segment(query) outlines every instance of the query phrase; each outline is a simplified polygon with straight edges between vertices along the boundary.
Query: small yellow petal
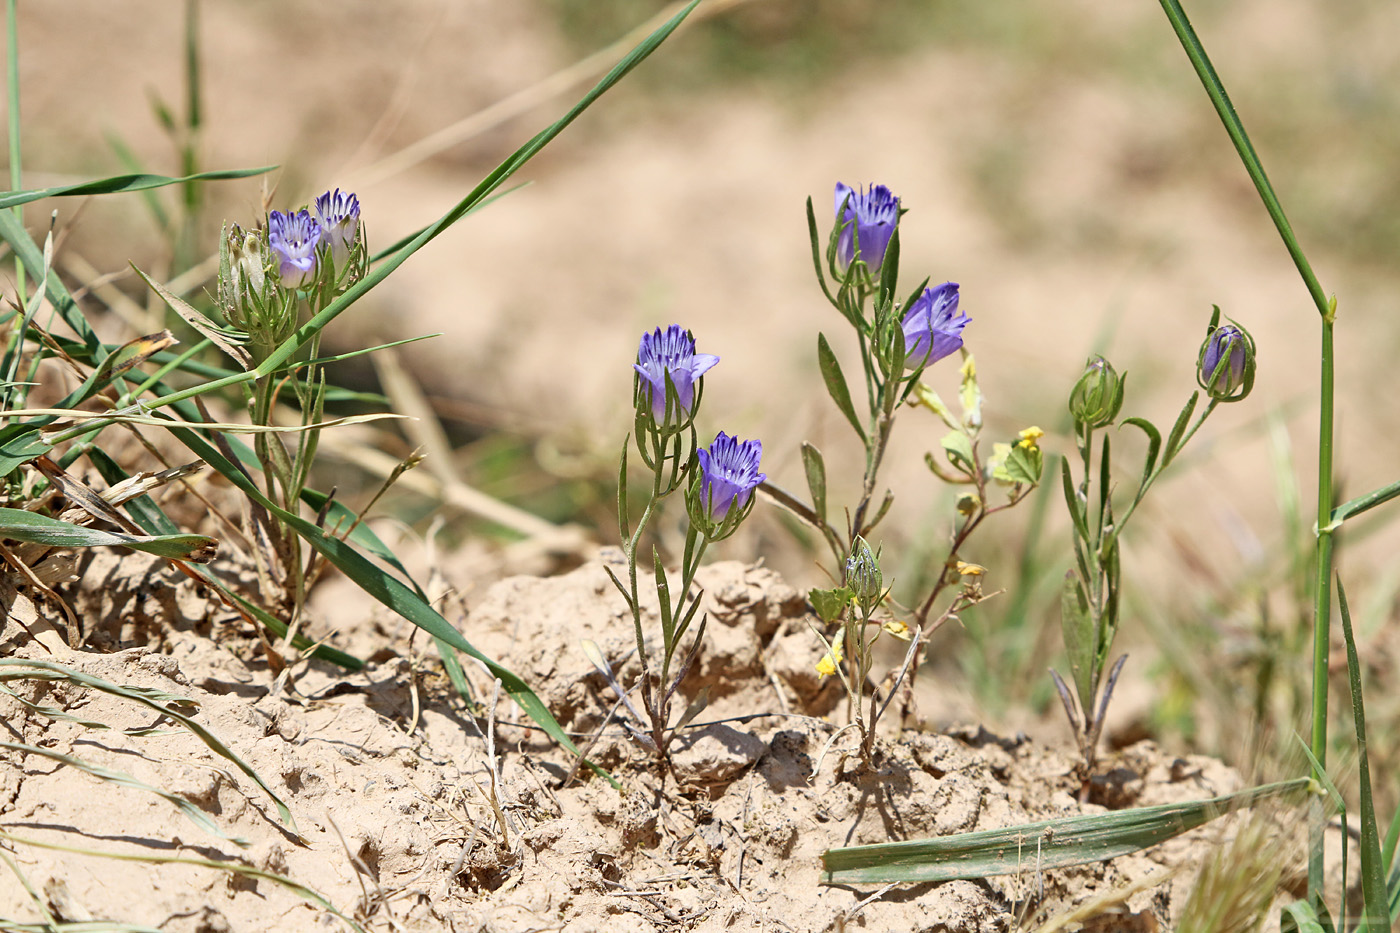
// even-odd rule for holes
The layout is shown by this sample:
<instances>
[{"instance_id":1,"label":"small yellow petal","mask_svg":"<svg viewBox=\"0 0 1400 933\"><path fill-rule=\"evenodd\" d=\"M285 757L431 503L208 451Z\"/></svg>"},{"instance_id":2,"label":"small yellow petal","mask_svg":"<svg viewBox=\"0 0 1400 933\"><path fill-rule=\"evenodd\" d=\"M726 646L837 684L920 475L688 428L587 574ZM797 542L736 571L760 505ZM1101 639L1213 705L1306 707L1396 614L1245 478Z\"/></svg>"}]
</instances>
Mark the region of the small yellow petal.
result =
<instances>
[{"instance_id":1,"label":"small yellow petal","mask_svg":"<svg viewBox=\"0 0 1400 933\"><path fill-rule=\"evenodd\" d=\"M912 635L907 624L899 620L890 620L882 624L883 630L892 636L901 640L906 641L911 640Z\"/></svg>"},{"instance_id":2,"label":"small yellow petal","mask_svg":"<svg viewBox=\"0 0 1400 933\"><path fill-rule=\"evenodd\" d=\"M1025 448L1037 448L1039 439L1045 435L1045 432L1037 426L1031 426L1019 432L1020 439L1018 446Z\"/></svg>"}]
</instances>

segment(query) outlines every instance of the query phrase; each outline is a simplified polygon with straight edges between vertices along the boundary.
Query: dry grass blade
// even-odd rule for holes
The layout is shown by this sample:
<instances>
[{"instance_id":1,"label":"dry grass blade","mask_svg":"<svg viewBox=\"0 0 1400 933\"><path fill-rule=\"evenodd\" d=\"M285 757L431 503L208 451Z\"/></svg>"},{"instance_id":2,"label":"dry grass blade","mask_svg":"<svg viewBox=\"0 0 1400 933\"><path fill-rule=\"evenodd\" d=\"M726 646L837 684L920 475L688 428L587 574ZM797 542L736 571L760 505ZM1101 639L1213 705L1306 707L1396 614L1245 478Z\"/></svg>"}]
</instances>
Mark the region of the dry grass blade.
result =
<instances>
[{"instance_id":1,"label":"dry grass blade","mask_svg":"<svg viewBox=\"0 0 1400 933\"><path fill-rule=\"evenodd\" d=\"M291 811L254 770L204 727L176 708L172 703L152 697L152 692L111 683L100 678L50 662L25 659L0 659L0 683L24 679L56 681L60 680L139 703L173 720L192 732L214 752L234 764L261 788L273 802L283 823L299 836Z\"/></svg>"},{"instance_id":2,"label":"dry grass blade","mask_svg":"<svg viewBox=\"0 0 1400 933\"><path fill-rule=\"evenodd\" d=\"M832 849L823 854L823 882L830 884L945 881L1010 874L1032 869L1052 869L1106 860L1144 849L1199 826L1227 812L1271 798L1303 792L1310 782L1301 778L1199 801L1042 821L995 830L963 834L942 838Z\"/></svg>"},{"instance_id":3,"label":"dry grass blade","mask_svg":"<svg viewBox=\"0 0 1400 933\"><path fill-rule=\"evenodd\" d=\"M100 780L119 786L154 794L169 802L194 823L206 832L244 847L249 844L246 839L226 835L210 817L194 803L179 795L145 783L123 772L112 770L85 760L33 745L9 742L0 742L0 748L46 757L86 773Z\"/></svg>"},{"instance_id":4,"label":"dry grass blade","mask_svg":"<svg viewBox=\"0 0 1400 933\"><path fill-rule=\"evenodd\" d=\"M313 889L288 877L233 861L223 862L206 859L160 855L152 853L128 853L97 850L65 845L16 835L0 829L0 839L14 845L23 845L113 860L143 862L154 864L174 864L208 868L252 879L269 881L322 908L341 920L357 933L366 933L363 927L341 912L325 897ZM42 925L39 929L53 929Z\"/></svg>"}]
</instances>

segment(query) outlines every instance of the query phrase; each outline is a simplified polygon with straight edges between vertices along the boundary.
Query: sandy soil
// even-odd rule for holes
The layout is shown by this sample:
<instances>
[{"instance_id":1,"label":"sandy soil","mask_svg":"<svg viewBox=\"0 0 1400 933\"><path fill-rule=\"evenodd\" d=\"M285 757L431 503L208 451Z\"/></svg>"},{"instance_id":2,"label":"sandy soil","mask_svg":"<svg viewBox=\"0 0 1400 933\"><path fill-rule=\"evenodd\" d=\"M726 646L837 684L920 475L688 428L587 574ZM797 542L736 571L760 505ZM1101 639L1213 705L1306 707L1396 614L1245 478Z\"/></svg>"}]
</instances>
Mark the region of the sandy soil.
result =
<instances>
[{"instance_id":1,"label":"sandy soil","mask_svg":"<svg viewBox=\"0 0 1400 933\"><path fill-rule=\"evenodd\" d=\"M602 566L618 554L604 555L561 577L509 577L489 589L456 619L473 641L534 683L562 725L617 777L618 787L581 770L473 669L477 704L465 706L397 620L341 602L335 644L375 649L367 669L355 675L315 664L298 678L296 696L277 696L257 641L154 561L98 559L83 575L103 584L74 599L85 618L103 620L88 635L108 649L51 656L30 641L9 656L53 660L107 681L174 694L289 805L295 824L281 822L269 795L191 735L145 708L66 683L17 682L2 711L14 739L122 772L188 799L228 837L214 836L150 793L106 784L33 753L6 750L0 822L6 832L43 843L121 854L233 862L294 879L373 930L835 930L1002 931L1023 919L1044 918L1177 865L1188 869L1134 894L1109 912L1119 929L1150 930L1171 924L1203 854L1219 844L1221 827L1210 827L1114 863L1042 872L1028 850L1023 871L1005 877L897 887L821 886L819 856L829 847L986 829L1112 807L1184 801L1236 790L1241 778L1216 760L1167 755L1145 741L1107 760L1093 804L1079 805L1071 761L1062 751L968 726L905 735L882 746L875 773L861 773L841 741L823 758L838 694L815 675L816 649L802 598L770 570L729 561L704 568L711 631L684 694L709 686L711 704L675 745L676 776L663 781L613 717L616 700L579 645L591 638L624 681L635 676L630 621ZM20 885L21 874L59 920L116 919L171 931L296 930L335 924L325 909L272 882L202 866L126 862L15 843L16 872L0 877L0 898L11 916L41 916ZM111 728L103 732L45 715L37 707L55 708Z\"/></svg>"}]
</instances>

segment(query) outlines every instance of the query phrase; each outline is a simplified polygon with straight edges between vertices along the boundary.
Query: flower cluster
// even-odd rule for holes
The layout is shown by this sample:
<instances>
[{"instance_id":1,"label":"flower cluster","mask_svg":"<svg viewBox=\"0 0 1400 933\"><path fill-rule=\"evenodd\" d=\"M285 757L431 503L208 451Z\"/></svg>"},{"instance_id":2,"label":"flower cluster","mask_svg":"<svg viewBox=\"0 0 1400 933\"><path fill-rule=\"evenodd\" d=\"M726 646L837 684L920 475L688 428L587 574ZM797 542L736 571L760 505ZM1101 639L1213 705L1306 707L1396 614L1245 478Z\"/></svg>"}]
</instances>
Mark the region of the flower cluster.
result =
<instances>
[{"instance_id":1,"label":"flower cluster","mask_svg":"<svg viewBox=\"0 0 1400 933\"><path fill-rule=\"evenodd\" d=\"M247 336L256 357L263 355L288 337L297 324L299 298L304 294L316 311L365 274L368 261L356 195L334 189L316 198L312 209L302 208L293 212L270 211L264 227L246 231L237 224L225 225L220 250L219 304L225 320Z\"/></svg>"},{"instance_id":2,"label":"flower cluster","mask_svg":"<svg viewBox=\"0 0 1400 933\"><path fill-rule=\"evenodd\" d=\"M719 356L697 352L693 333L674 324L643 334L634 366L634 405L636 410L639 447L644 433L652 438L652 455L642 446L643 458L651 465L660 461L656 454L688 428L691 432L702 394L702 376L719 362ZM752 492L767 478L759 469L763 445L757 440L740 440L720 431L709 448L693 449L694 464L686 497L688 513L695 528L710 542L730 535L752 508Z\"/></svg>"}]
</instances>

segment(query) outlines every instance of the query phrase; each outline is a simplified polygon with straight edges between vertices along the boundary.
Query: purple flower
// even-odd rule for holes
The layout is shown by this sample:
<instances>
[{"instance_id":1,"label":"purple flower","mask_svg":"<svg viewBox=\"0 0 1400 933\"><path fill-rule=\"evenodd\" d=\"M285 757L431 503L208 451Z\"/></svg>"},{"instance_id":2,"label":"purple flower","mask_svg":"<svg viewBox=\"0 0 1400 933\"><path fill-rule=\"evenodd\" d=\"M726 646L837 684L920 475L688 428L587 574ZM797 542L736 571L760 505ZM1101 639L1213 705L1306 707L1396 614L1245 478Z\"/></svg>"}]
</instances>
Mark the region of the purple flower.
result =
<instances>
[{"instance_id":1,"label":"purple flower","mask_svg":"<svg viewBox=\"0 0 1400 933\"><path fill-rule=\"evenodd\" d=\"M899 218L899 199L884 185L872 185L865 191L854 189L842 183L835 185L835 209L840 227L836 250L836 263L842 272L846 271L854 260L858 243L861 258L872 273L878 273Z\"/></svg>"},{"instance_id":2,"label":"purple flower","mask_svg":"<svg viewBox=\"0 0 1400 933\"><path fill-rule=\"evenodd\" d=\"M754 489L766 480L766 474L758 472L763 447L759 440L740 441L720 431L709 449L700 448L697 452L701 472L698 507L704 516L714 522L722 522L733 506L741 509L749 503Z\"/></svg>"},{"instance_id":3,"label":"purple flower","mask_svg":"<svg viewBox=\"0 0 1400 933\"><path fill-rule=\"evenodd\" d=\"M356 196L349 192L342 192L337 188L334 192L328 191L315 200L316 219L321 229L321 238L328 246L337 268L343 263L358 236L360 207Z\"/></svg>"},{"instance_id":4,"label":"purple flower","mask_svg":"<svg viewBox=\"0 0 1400 933\"><path fill-rule=\"evenodd\" d=\"M1214 397L1225 399L1231 396L1245 383L1246 360L1248 349L1248 341L1241 329L1231 324L1225 324L1217 327L1211 332L1202 351L1199 366L1199 382ZM1217 375L1217 369L1221 367L1223 361L1223 367Z\"/></svg>"},{"instance_id":5,"label":"purple flower","mask_svg":"<svg viewBox=\"0 0 1400 933\"><path fill-rule=\"evenodd\" d=\"M905 369L913 369L930 365L960 349L963 345L962 332L971 319L959 312L958 283L947 282L938 286L927 288L904 312L902 324L905 346Z\"/></svg>"},{"instance_id":6,"label":"purple flower","mask_svg":"<svg viewBox=\"0 0 1400 933\"><path fill-rule=\"evenodd\" d=\"M667 423L667 376L674 389L679 408L677 421L684 421L693 414L696 381L719 361L719 356L695 353L695 341L691 333L674 324L663 332L659 327L641 338L637 361L634 367L639 377L637 384L637 403L639 407L648 406L658 425Z\"/></svg>"},{"instance_id":7,"label":"purple flower","mask_svg":"<svg viewBox=\"0 0 1400 933\"><path fill-rule=\"evenodd\" d=\"M316 250L322 229L304 208L295 214L286 214L276 211L271 212L268 219L269 244L277 260L279 275L283 286L287 288L299 288L308 285L315 279L317 268Z\"/></svg>"}]
</instances>

